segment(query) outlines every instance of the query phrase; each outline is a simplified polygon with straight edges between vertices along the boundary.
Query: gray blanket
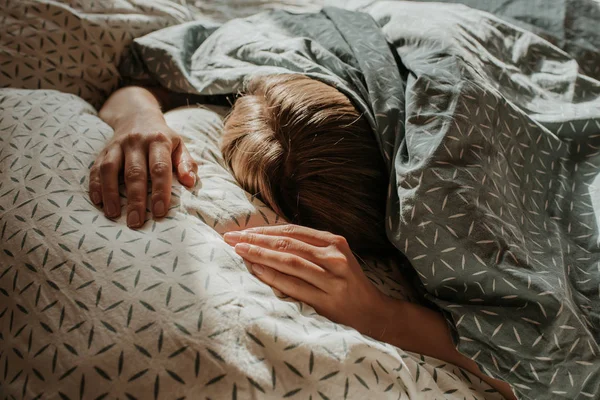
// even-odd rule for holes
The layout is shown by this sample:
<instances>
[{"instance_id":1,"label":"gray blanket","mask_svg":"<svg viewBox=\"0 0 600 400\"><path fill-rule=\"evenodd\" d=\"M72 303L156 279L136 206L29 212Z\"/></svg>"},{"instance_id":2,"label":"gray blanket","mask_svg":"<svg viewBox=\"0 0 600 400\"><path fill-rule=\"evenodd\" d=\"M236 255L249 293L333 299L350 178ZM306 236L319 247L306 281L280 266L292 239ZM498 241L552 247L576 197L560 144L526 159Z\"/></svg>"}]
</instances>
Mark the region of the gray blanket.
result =
<instances>
[{"instance_id":1,"label":"gray blanket","mask_svg":"<svg viewBox=\"0 0 600 400\"><path fill-rule=\"evenodd\" d=\"M510 383L520 398L596 398L600 392L600 237L598 232L600 205L600 151L600 82L579 73L577 62L565 52L541 38L483 12L453 5L386 2L369 7L370 15L331 8L315 14L296 15L275 11L227 23L220 27L192 23L161 30L135 41L134 54L121 66L126 75L133 77L147 76L173 91L202 94L234 94L249 75L300 72L334 85L350 97L370 121L390 172L387 225L389 239L408 257L426 289L428 298L439 306L450 324L458 350L475 360L486 373Z\"/></svg>"}]
</instances>

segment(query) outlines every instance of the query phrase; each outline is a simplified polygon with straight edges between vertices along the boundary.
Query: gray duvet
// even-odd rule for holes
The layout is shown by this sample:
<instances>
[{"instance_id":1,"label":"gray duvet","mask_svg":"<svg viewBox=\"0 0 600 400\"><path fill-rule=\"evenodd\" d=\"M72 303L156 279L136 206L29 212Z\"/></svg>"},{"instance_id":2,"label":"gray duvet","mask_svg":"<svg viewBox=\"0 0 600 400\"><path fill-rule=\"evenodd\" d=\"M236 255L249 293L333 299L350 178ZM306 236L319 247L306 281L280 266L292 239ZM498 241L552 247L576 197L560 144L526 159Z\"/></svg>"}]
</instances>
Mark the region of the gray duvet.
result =
<instances>
[{"instance_id":1,"label":"gray duvet","mask_svg":"<svg viewBox=\"0 0 600 400\"><path fill-rule=\"evenodd\" d=\"M600 82L579 72L578 64L571 56L543 39L484 12L461 6L430 3L380 2L368 8L369 14L326 8L321 13L296 15L277 11L229 22L220 27L191 23L161 30L136 40L133 55L121 66L124 73L134 78L149 77L173 91L201 94L226 94L238 91L249 75L297 72L328 82L347 94L370 121L390 172L387 225L389 238L410 260L426 290L428 298L440 308L449 322L459 351L474 359L487 374L509 382L520 398L598 398L600 391L600 243L600 178Z\"/></svg>"}]
</instances>

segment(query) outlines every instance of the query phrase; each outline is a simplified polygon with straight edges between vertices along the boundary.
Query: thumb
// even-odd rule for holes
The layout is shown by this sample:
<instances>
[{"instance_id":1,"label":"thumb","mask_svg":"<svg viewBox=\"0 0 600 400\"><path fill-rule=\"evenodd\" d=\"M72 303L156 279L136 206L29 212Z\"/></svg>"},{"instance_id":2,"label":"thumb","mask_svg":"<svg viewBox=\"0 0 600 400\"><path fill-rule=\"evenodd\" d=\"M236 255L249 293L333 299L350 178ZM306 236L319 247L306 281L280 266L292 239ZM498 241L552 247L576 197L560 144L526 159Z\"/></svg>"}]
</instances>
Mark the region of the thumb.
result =
<instances>
[{"instance_id":1,"label":"thumb","mask_svg":"<svg viewBox=\"0 0 600 400\"><path fill-rule=\"evenodd\" d=\"M182 140L173 152L172 157L173 165L175 169L178 180L187 187L191 187L195 186L197 179L197 171L198 167L196 162L192 158Z\"/></svg>"}]
</instances>

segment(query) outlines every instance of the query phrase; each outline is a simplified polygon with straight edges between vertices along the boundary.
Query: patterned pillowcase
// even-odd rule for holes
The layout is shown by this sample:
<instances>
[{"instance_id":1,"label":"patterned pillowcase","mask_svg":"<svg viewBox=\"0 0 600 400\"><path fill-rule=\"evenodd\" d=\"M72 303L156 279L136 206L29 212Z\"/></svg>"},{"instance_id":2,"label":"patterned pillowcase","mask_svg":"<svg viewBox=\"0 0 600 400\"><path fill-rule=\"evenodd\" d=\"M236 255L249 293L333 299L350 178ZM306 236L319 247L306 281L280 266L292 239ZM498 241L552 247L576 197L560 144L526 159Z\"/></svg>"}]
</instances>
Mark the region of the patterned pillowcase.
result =
<instances>
[{"instance_id":1,"label":"patterned pillowcase","mask_svg":"<svg viewBox=\"0 0 600 400\"><path fill-rule=\"evenodd\" d=\"M169 214L160 220L148 220L141 230L127 229L124 215L117 221L107 220L87 197L89 167L112 133L88 103L73 95L46 90L1 89L0 94L0 387L7 396L55 398L109 398L176 398L199 392L214 399L232 391L268 390L269 398L282 398L313 381L329 398L341 398L343 390L354 393L349 398L371 398L370 386L380 391L396 385L387 398L398 398L403 385L441 395L445 391L470 392L455 368L434 360L431 365L322 319L313 317L311 308L274 298L272 291L247 272L243 263L218 235L224 231L280 222L269 208L242 190L224 167L218 144L225 108L183 108L166 113L167 123L180 134L199 165L200 182L190 191L174 181ZM392 263L379 260L366 266L367 276L386 293L396 297L408 297L399 269ZM311 371L299 373L293 363ZM437 374L451 377L437 381Z\"/></svg>"},{"instance_id":2,"label":"patterned pillowcase","mask_svg":"<svg viewBox=\"0 0 600 400\"><path fill-rule=\"evenodd\" d=\"M54 89L78 95L98 108L106 98L117 86L119 81L118 66L121 57L133 39L158 29L191 20L193 16L186 7L173 0L140 1L109 0L99 1L73 0L62 2L44 2L37 0L6 0L0 11L0 87L8 87L30 89Z\"/></svg>"}]
</instances>

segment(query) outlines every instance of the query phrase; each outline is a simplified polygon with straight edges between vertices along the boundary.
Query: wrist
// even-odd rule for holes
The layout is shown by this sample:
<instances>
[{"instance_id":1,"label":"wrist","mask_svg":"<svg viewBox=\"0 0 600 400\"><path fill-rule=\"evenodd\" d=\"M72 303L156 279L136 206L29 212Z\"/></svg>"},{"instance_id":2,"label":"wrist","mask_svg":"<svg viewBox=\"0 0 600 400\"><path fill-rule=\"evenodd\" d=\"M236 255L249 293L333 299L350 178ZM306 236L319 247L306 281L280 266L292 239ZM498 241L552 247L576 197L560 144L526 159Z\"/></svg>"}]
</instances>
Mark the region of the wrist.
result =
<instances>
[{"instance_id":1,"label":"wrist","mask_svg":"<svg viewBox=\"0 0 600 400\"><path fill-rule=\"evenodd\" d=\"M367 325L369 331L365 333L377 340L393 344L402 338L400 337L405 330L405 322L403 321L404 309L406 305L404 301L390 297L381 293L381 299L368 315Z\"/></svg>"},{"instance_id":2,"label":"wrist","mask_svg":"<svg viewBox=\"0 0 600 400\"><path fill-rule=\"evenodd\" d=\"M165 122L164 117L160 108L156 106L150 106L137 107L134 109L116 110L100 116L102 119L114 128L120 126L130 124L134 122L147 120L154 123L157 122Z\"/></svg>"},{"instance_id":3,"label":"wrist","mask_svg":"<svg viewBox=\"0 0 600 400\"><path fill-rule=\"evenodd\" d=\"M160 123L165 124L164 117L160 105L157 100L151 92L144 88L131 86L120 89L113 94L107 101L99 112L99 117L112 127L116 132L120 127L134 125L146 121L153 124Z\"/></svg>"},{"instance_id":4,"label":"wrist","mask_svg":"<svg viewBox=\"0 0 600 400\"><path fill-rule=\"evenodd\" d=\"M109 125L113 128L115 136L124 134L137 133L145 133L165 130L167 125L161 110L150 110L140 110L136 112L115 117Z\"/></svg>"}]
</instances>

